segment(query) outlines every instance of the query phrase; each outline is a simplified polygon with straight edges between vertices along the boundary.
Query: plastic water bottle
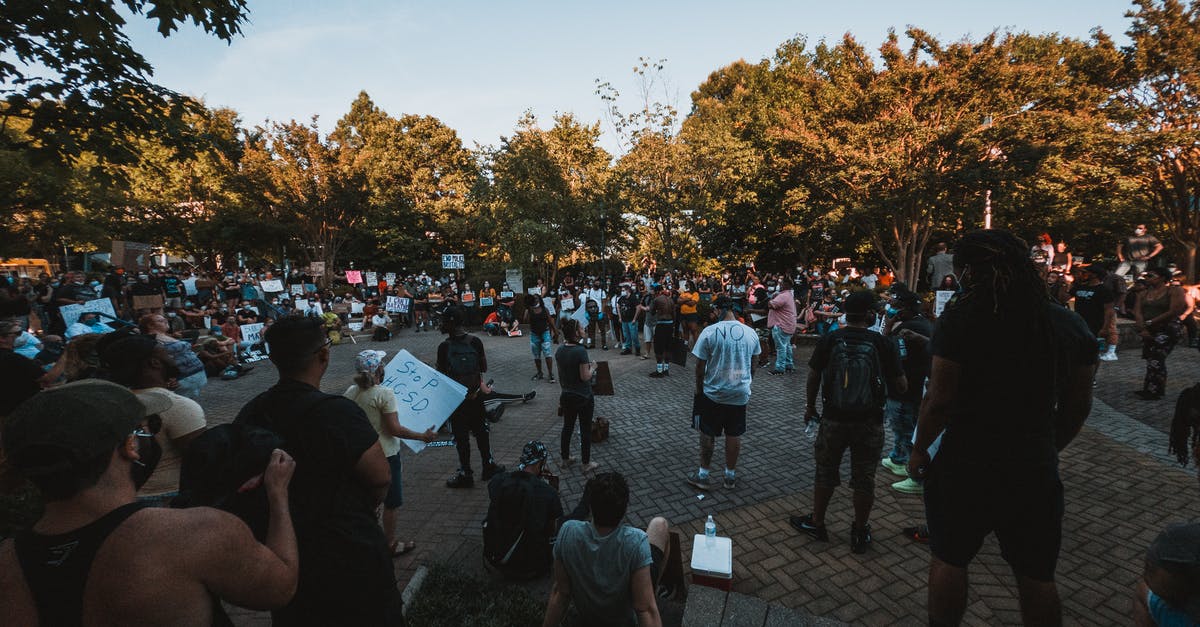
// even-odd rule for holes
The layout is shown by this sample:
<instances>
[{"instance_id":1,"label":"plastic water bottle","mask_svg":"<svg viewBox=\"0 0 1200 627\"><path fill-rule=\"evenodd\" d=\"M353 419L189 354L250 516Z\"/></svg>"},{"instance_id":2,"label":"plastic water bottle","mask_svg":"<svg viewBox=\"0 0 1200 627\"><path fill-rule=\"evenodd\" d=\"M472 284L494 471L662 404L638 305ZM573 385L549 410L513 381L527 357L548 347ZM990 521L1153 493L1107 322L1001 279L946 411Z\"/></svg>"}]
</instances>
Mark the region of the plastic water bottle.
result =
<instances>
[{"instance_id":1,"label":"plastic water bottle","mask_svg":"<svg viewBox=\"0 0 1200 627\"><path fill-rule=\"evenodd\" d=\"M711 546L714 542L716 535L716 525L712 515L711 514L707 516L705 526L706 545Z\"/></svg>"}]
</instances>

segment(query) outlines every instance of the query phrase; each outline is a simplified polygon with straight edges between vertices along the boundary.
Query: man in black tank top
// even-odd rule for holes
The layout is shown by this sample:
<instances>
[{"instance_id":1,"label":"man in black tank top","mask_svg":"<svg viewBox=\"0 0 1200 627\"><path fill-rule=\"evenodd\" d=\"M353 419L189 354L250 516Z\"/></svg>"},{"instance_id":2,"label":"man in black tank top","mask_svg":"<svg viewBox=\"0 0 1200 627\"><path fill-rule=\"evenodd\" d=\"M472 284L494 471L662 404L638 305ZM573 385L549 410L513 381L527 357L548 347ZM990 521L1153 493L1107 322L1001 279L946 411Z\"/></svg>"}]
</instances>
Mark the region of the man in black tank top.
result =
<instances>
[{"instance_id":1,"label":"man in black tank top","mask_svg":"<svg viewBox=\"0 0 1200 627\"><path fill-rule=\"evenodd\" d=\"M0 625L54 625L116 624L229 625L219 600L251 608L274 608L286 604L295 591L300 565L288 504L288 486L295 464L282 450L276 450L261 478L271 508L266 545L257 543L246 524L230 514L209 508L175 509L148 507L135 500L136 488L149 477L158 458L153 435L160 425L154 398L140 399L121 386L100 380L86 380L39 393L18 407L5 423L1 440L10 468L36 485L46 501L44 515L30 528L13 539L0 542Z\"/></svg>"}]
</instances>

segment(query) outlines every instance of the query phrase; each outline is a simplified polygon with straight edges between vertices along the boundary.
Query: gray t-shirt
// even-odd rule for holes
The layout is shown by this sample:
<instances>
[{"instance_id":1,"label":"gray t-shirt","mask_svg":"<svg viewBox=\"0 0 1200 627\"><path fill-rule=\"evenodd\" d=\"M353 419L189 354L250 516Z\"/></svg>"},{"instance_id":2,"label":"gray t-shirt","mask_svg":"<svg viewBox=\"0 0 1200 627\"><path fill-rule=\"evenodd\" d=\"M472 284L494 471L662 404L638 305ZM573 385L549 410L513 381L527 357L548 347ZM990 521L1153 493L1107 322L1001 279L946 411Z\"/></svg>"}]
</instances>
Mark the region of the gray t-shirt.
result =
<instances>
[{"instance_id":1,"label":"gray t-shirt","mask_svg":"<svg viewBox=\"0 0 1200 627\"><path fill-rule=\"evenodd\" d=\"M579 374L579 366L590 362L587 351L583 346L577 345L570 346L564 344L557 349L555 357L559 370L559 380L563 392L568 392L586 398L591 398L593 394L590 381L581 381Z\"/></svg>"},{"instance_id":2,"label":"gray t-shirt","mask_svg":"<svg viewBox=\"0 0 1200 627\"><path fill-rule=\"evenodd\" d=\"M751 393L753 358L761 353L761 346L755 330L735 320L717 322L706 327L701 333L692 352L695 357L706 361L704 380L704 394L714 402L726 405L747 406Z\"/></svg>"},{"instance_id":3,"label":"gray t-shirt","mask_svg":"<svg viewBox=\"0 0 1200 627\"><path fill-rule=\"evenodd\" d=\"M632 606L631 578L634 571L651 565L653 560L647 535L644 531L623 524L605 536L599 536L594 525L583 521L566 521L560 529L554 548L554 557L562 562L570 581L572 599L584 625L637 626L637 618Z\"/></svg>"}]
</instances>

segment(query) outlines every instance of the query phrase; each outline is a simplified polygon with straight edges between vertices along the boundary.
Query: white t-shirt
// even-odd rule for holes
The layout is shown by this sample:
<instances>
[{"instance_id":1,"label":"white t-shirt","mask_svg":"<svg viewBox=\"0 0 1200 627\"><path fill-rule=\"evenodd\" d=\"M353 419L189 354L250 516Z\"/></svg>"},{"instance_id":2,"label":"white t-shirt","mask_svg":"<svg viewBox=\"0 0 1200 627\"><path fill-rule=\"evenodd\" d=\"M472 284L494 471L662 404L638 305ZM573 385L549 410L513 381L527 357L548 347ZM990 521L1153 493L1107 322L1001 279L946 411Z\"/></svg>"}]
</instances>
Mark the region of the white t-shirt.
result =
<instances>
[{"instance_id":1,"label":"white t-shirt","mask_svg":"<svg viewBox=\"0 0 1200 627\"><path fill-rule=\"evenodd\" d=\"M371 424L379 434L379 441L384 453L388 457L398 454L402 444L399 438L386 434L382 426L382 415L388 413L395 413L399 411L393 390L387 386L376 385L366 390L362 390L356 383L347 389L343 396L355 402L363 410Z\"/></svg>"},{"instance_id":2,"label":"white t-shirt","mask_svg":"<svg viewBox=\"0 0 1200 627\"><path fill-rule=\"evenodd\" d=\"M604 301L606 296L604 289L589 289L585 291L586 299L596 301L597 305L603 310Z\"/></svg>"},{"instance_id":3,"label":"white t-shirt","mask_svg":"<svg viewBox=\"0 0 1200 627\"><path fill-rule=\"evenodd\" d=\"M383 313L376 313L372 318L372 325L378 327L382 327L386 326L391 323L390 317Z\"/></svg>"},{"instance_id":4,"label":"white t-shirt","mask_svg":"<svg viewBox=\"0 0 1200 627\"><path fill-rule=\"evenodd\" d=\"M205 428L207 424L203 410L199 404L194 400L163 388L148 388L133 391L137 396L155 395L167 398L170 402L170 408L159 414L163 425L156 437L162 449L162 457L146 484L138 491L139 496L149 496L172 493L179 491L179 475L183 452L174 442L174 440Z\"/></svg>"},{"instance_id":5,"label":"white t-shirt","mask_svg":"<svg viewBox=\"0 0 1200 627\"><path fill-rule=\"evenodd\" d=\"M707 326L701 333L692 352L695 357L707 361L704 378L704 393L711 401L728 405L747 405L751 392L753 358L762 352L758 337L754 329L735 320L728 320Z\"/></svg>"},{"instance_id":6,"label":"white t-shirt","mask_svg":"<svg viewBox=\"0 0 1200 627\"><path fill-rule=\"evenodd\" d=\"M873 273L861 277L861 279L864 285L869 289L875 289L877 285L878 281L878 277Z\"/></svg>"}]
</instances>

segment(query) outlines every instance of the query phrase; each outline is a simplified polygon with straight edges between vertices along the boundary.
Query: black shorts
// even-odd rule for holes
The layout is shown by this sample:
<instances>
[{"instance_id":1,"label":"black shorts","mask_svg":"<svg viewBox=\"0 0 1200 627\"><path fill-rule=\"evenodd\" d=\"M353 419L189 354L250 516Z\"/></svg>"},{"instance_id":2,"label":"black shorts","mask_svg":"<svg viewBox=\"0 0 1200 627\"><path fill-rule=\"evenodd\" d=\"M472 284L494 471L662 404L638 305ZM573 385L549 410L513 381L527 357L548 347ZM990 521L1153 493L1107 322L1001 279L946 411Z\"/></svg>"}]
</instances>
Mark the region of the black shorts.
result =
<instances>
[{"instance_id":1,"label":"black shorts","mask_svg":"<svg viewBox=\"0 0 1200 627\"><path fill-rule=\"evenodd\" d=\"M931 549L934 556L952 566L965 569L980 549L986 536L994 532L1001 548L1001 554L1016 574L1038 581L1053 582L1061 541L1061 531L1064 508L1063 488L1056 469L1048 467L1044 472L1026 473L1019 477L978 467L963 468L943 463L935 457L925 483L924 494Z\"/></svg>"},{"instance_id":2,"label":"black shorts","mask_svg":"<svg viewBox=\"0 0 1200 627\"><path fill-rule=\"evenodd\" d=\"M743 435L746 431L746 425L747 405L730 405L718 403L701 394L694 398L693 421L693 427L705 435L712 437L718 437L723 434L729 437L737 437Z\"/></svg>"}]
</instances>

